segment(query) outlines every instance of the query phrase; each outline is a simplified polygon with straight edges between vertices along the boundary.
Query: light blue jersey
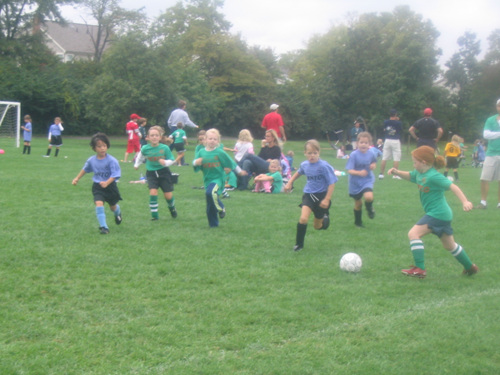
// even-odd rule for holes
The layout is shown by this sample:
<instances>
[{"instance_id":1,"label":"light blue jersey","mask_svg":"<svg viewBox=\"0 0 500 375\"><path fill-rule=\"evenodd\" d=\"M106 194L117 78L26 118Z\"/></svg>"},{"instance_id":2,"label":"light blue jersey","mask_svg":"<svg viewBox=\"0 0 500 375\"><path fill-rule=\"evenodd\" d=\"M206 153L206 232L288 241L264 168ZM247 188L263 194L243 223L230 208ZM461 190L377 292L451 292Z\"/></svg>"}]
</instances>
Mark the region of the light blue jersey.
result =
<instances>
[{"instance_id":1,"label":"light blue jersey","mask_svg":"<svg viewBox=\"0 0 500 375\"><path fill-rule=\"evenodd\" d=\"M369 188L373 188L375 177L373 173L370 168L371 164L377 161L377 160L373 152L369 151L363 153L357 149L356 151L352 152L346 164L345 170L354 170L358 171L365 170L368 172L367 176L358 176L349 174L348 178L349 192L350 195L355 195L361 193L364 189Z\"/></svg>"},{"instance_id":2,"label":"light blue jersey","mask_svg":"<svg viewBox=\"0 0 500 375\"><path fill-rule=\"evenodd\" d=\"M83 170L87 173L94 173L92 178L94 183L98 183L106 181L112 176L117 181L121 176L121 169L117 159L112 156L108 154L104 159L98 159L96 155L89 158L84 165Z\"/></svg>"},{"instance_id":3,"label":"light blue jersey","mask_svg":"<svg viewBox=\"0 0 500 375\"><path fill-rule=\"evenodd\" d=\"M327 162L323 160L319 159L317 163L311 163L307 161L302 162L297 172L301 175L305 175L307 179L307 182L304 188L304 193L317 194L315 193L327 192L329 185L336 183L338 180L335 174L334 168Z\"/></svg>"}]
</instances>

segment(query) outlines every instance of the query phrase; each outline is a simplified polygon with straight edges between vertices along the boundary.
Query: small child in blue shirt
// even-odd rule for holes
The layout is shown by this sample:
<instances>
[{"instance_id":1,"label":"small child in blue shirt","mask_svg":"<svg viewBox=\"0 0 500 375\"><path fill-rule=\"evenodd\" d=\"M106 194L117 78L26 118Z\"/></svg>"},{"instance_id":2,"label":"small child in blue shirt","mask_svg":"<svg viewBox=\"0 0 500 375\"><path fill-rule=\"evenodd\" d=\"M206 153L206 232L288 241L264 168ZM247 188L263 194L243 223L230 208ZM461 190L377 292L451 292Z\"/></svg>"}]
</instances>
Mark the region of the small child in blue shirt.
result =
<instances>
[{"instance_id":1,"label":"small child in blue shirt","mask_svg":"<svg viewBox=\"0 0 500 375\"><path fill-rule=\"evenodd\" d=\"M116 225L121 224L122 220L121 211L118 202L122 200L116 182L121 177L121 169L117 159L107 153L110 143L108 137L103 133L97 133L91 139L90 145L96 154L88 159L79 173L72 181L72 185L77 185L78 181L87 173L93 172L93 182L92 191L96 208L96 214L99 224L99 230L101 234L108 234L109 230L104 209L104 202L108 203L110 208L114 215Z\"/></svg>"},{"instance_id":2,"label":"small child in blue shirt","mask_svg":"<svg viewBox=\"0 0 500 375\"><path fill-rule=\"evenodd\" d=\"M294 181L304 174L307 178L307 182L304 188L304 193L302 197L301 210L301 215L297 225L296 242L293 251L299 251L303 249L307 226L310 214L314 213L314 228L318 230L322 229L325 230L329 227L330 222L329 215L329 209L331 205L331 199L337 179L334 168L325 161L320 159L320 143L316 140L308 140L305 145L305 156L307 160L301 163L299 168L291 178L284 188L288 192L292 190Z\"/></svg>"},{"instance_id":3,"label":"small child in blue shirt","mask_svg":"<svg viewBox=\"0 0 500 375\"><path fill-rule=\"evenodd\" d=\"M363 227L362 222L362 204L364 199L369 218L372 219L376 216L373 207L373 199L374 201L373 189L375 177L372 171L376 168L376 157L374 153L370 151L370 146L373 140L369 132L362 132L358 134L357 143L357 149L351 153L345 167L348 174L349 195L354 199L354 209L355 225L358 227Z\"/></svg>"},{"instance_id":4,"label":"small child in blue shirt","mask_svg":"<svg viewBox=\"0 0 500 375\"><path fill-rule=\"evenodd\" d=\"M31 116L29 115L25 115L24 118L24 122L25 122L24 126L20 126L23 131L24 146L23 150L23 154L30 154L31 150L32 131Z\"/></svg>"}]
</instances>

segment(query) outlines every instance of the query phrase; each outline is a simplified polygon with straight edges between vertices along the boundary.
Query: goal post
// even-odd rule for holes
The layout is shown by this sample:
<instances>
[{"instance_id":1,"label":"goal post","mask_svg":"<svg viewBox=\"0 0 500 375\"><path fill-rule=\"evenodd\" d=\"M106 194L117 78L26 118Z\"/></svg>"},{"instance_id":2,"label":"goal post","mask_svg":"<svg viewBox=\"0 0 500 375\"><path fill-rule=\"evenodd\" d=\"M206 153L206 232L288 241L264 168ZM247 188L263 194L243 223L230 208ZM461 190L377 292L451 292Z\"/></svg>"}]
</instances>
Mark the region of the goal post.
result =
<instances>
[{"instance_id":1,"label":"goal post","mask_svg":"<svg viewBox=\"0 0 500 375\"><path fill-rule=\"evenodd\" d=\"M16 147L18 148L20 147L21 113L21 103L18 102L0 101L0 137L11 138L15 139Z\"/></svg>"}]
</instances>

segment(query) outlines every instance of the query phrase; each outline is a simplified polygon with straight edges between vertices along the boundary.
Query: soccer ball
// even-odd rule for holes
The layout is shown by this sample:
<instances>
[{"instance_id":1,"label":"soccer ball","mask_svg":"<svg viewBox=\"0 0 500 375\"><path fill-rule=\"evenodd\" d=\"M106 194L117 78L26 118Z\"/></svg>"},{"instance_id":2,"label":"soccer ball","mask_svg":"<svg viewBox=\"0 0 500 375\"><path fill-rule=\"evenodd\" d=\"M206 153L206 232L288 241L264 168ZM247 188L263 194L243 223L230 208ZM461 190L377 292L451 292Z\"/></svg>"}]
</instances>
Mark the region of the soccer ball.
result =
<instances>
[{"instance_id":1,"label":"soccer ball","mask_svg":"<svg viewBox=\"0 0 500 375\"><path fill-rule=\"evenodd\" d=\"M2 149L0 149L0 154L4 154L6 152Z\"/></svg>"},{"instance_id":2,"label":"soccer ball","mask_svg":"<svg viewBox=\"0 0 500 375\"><path fill-rule=\"evenodd\" d=\"M347 254L343 255L340 261L340 266L341 270L348 272L355 273L359 272L362 266L362 261L359 255L355 253L345 253Z\"/></svg>"},{"instance_id":3,"label":"soccer ball","mask_svg":"<svg viewBox=\"0 0 500 375\"><path fill-rule=\"evenodd\" d=\"M452 182L454 182L454 178L451 176L447 176L447 179Z\"/></svg>"}]
</instances>

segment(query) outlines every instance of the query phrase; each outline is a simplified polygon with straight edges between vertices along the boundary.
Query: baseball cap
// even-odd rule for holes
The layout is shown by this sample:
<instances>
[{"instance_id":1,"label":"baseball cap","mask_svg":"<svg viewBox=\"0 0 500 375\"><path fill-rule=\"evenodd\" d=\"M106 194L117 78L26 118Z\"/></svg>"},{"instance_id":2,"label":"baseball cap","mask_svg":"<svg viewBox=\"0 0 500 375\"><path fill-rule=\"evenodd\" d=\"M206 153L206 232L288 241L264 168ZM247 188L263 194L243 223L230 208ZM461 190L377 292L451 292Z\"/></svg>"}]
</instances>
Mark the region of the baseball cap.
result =
<instances>
[{"instance_id":1,"label":"baseball cap","mask_svg":"<svg viewBox=\"0 0 500 375\"><path fill-rule=\"evenodd\" d=\"M423 112L425 116L426 115L432 115L433 112L431 108L425 108Z\"/></svg>"},{"instance_id":2,"label":"baseball cap","mask_svg":"<svg viewBox=\"0 0 500 375\"><path fill-rule=\"evenodd\" d=\"M271 110L275 110L278 109L279 105L277 104L271 104L270 107Z\"/></svg>"},{"instance_id":3,"label":"baseball cap","mask_svg":"<svg viewBox=\"0 0 500 375\"><path fill-rule=\"evenodd\" d=\"M141 117L138 115L134 113L130 115L130 119L132 120L136 119L140 119Z\"/></svg>"},{"instance_id":4,"label":"baseball cap","mask_svg":"<svg viewBox=\"0 0 500 375\"><path fill-rule=\"evenodd\" d=\"M391 109L389 113L391 114L389 115L396 115L397 114L397 110L395 109Z\"/></svg>"}]
</instances>

